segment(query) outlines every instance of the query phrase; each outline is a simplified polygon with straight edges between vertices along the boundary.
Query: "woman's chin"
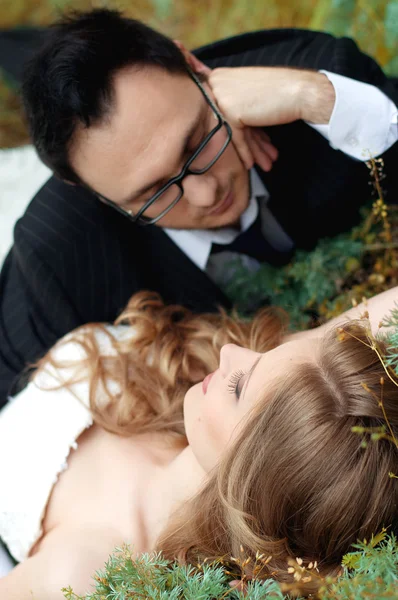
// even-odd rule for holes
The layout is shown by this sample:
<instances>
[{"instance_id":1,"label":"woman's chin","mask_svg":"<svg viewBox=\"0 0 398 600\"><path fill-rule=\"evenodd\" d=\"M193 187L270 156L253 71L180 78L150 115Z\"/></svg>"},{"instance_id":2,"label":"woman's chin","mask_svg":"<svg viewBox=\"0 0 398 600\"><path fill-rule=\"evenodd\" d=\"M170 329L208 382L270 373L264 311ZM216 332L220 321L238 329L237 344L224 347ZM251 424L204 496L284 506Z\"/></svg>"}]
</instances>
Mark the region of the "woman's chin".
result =
<instances>
[{"instance_id":1,"label":"woman's chin","mask_svg":"<svg viewBox=\"0 0 398 600\"><path fill-rule=\"evenodd\" d=\"M200 400L200 396L203 396L202 386L202 382L192 385L187 391L184 398L183 404L184 420L188 414L192 409L191 404L196 403Z\"/></svg>"}]
</instances>

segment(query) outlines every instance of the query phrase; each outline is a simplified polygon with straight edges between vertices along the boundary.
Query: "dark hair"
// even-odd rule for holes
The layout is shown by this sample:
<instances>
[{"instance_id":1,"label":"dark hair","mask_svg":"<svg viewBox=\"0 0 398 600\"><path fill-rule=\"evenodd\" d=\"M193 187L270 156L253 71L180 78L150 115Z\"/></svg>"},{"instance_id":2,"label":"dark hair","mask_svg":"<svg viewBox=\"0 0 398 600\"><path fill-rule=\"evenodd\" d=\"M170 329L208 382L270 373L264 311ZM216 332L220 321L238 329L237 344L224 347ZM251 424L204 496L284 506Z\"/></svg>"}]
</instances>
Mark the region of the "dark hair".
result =
<instances>
[{"instance_id":1,"label":"dark hair","mask_svg":"<svg viewBox=\"0 0 398 600\"><path fill-rule=\"evenodd\" d=\"M187 73L186 64L183 54L171 40L140 22L123 16L118 10L96 9L89 12L71 12L52 26L41 49L26 65L22 88L23 99L31 136L37 151L44 163L52 169L57 176L75 183L81 183L80 179L71 166L68 156L68 151L76 126L80 123L87 127L102 121L109 115L113 97L112 80L115 73L125 67L133 65L143 66L154 65L173 73Z\"/></svg>"}]
</instances>

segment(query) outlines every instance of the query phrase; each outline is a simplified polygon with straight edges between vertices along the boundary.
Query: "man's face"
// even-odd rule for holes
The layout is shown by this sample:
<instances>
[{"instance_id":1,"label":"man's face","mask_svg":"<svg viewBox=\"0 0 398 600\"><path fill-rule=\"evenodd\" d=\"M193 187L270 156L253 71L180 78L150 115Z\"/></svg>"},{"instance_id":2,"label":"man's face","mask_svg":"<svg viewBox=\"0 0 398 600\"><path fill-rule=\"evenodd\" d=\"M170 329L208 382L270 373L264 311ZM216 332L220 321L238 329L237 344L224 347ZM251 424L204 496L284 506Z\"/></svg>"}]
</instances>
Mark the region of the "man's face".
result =
<instances>
[{"instance_id":1,"label":"man's face","mask_svg":"<svg viewBox=\"0 0 398 600\"><path fill-rule=\"evenodd\" d=\"M74 136L70 152L71 164L81 179L95 191L134 213L171 178L177 175L211 128L217 125L214 113L196 84L186 75L174 75L157 68L126 68L117 73L114 79L114 104L109 118L102 123L88 128L79 127ZM201 175L188 175L183 179L184 196L157 224L163 227L183 229L210 229L235 224L249 203L249 181L248 172L231 142L210 170ZM144 214L148 217L156 217L161 211L155 202ZM205 84L206 91L211 95L209 87Z\"/></svg>"}]
</instances>

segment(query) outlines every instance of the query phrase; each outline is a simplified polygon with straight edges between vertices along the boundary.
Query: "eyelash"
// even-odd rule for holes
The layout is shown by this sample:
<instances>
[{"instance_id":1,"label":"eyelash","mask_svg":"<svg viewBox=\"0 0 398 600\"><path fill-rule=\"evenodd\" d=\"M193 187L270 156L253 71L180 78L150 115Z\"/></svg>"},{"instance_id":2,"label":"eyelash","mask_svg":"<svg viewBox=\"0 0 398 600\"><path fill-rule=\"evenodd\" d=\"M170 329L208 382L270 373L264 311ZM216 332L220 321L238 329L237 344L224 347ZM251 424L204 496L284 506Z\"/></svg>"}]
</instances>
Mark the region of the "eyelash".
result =
<instances>
[{"instance_id":1,"label":"eyelash","mask_svg":"<svg viewBox=\"0 0 398 600\"><path fill-rule=\"evenodd\" d=\"M228 391L233 394L235 394L239 399L240 393L238 396L237 390L240 379L248 372L244 372L241 368L233 373L232 374L228 382Z\"/></svg>"}]
</instances>

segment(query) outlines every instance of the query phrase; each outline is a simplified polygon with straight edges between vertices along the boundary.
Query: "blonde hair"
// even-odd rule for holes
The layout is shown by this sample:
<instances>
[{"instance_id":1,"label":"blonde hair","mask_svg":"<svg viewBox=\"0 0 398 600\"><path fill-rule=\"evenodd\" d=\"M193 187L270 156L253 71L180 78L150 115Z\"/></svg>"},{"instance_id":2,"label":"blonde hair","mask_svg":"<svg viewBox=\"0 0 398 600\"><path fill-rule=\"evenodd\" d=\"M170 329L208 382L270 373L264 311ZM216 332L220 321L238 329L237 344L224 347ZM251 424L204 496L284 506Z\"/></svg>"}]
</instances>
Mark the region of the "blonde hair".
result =
<instances>
[{"instance_id":1,"label":"blonde hair","mask_svg":"<svg viewBox=\"0 0 398 600\"><path fill-rule=\"evenodd\" d=\"M393 430L398 431L398 388L386 377L382 392L380 381L385 373L381 362L370 346L366 330L359 322L345 325L346 338L342 342L334 330L323 339L317 364L305 364L298 366L281 379L273 392L259 401L238 438L201 491L175 514L158 541L158 546L168 558L182 555L189 563L239 556L243 547L244 556L251 559L246 568L246 576L251 577L257 552L271 558L261 571L264 578L272 576L281 581L292 582L292 575L287 572L288 558L300 557L305 562L317 561L322 575L337 574L342 557L358 539L369 538L383 526L396 525L398 493L397 481L389 476L389 472L398 473L398 450L390 440L368 441L365 448L361 437L351 429L361 426L372 430L386 424L381 406L376 399L382 394L383 405ZM314 592L318 584L312 580L301 589L309 593Z\"/></svg>"},{"instance_id":2,"label":"blonde hair","mask_svg":"<svg viewBox=\"0 0 398 600\"><path fill-rule=\"evenodd\" d=\"M194 563L239 555L242 546L246 558L252 558L244 569L250 578L257 552L271 557L260 575L290 582L293 576L287 572L287 559L298 556L307 561L317 560L322 574L334 574L339 569L342 557L358 538L368 538L382 527L395 523L397 510L397 482L388 475L398 470L397 447L385 438L365 446L353 427L377 428L385 424L383 411L376 399L381 393L380 381L384 373L382 363L369 345L368 332L359 322L345 325L345 340L332 331L323 341L316 364L303 364L294 368L267 394L256 403L239 436L199 493L173 514L156 547L169 559L177 558ZM95 324L77 331L72 337L84 348L85 358L79 362L80 376L90 380L90 405L95 421L107 429L123 435L147 431L169 431L184 440L182 403L186 390L218 366L220 347L230 341L264 353L281 343L286 320L280 311L263 310L250 322L222 312L212 315L195 315L179 306L165 307L157 294L140 292L133 297L118 321L133 329L134 337L120 341L115 340L112 333ZM387 377L383 386L383 406L394 431L398 426L398 389ZM111 338L116 356L102 356L96 337L99 327ZM66 366L51 353L41 361L41 368L50 361L58 370ZM118 382L120 391L115 395L106 387L109 378ZM308 582L307 593L314 591L316 584ZM97 401L104 394L107 403ZM76 374L66 385L76 380Z\"/></svg>"},{"instance_id":3,"label":"blonde hair","mask_svg":"<svg viewBox=\"0 0 398 600\"><path fill-rule=\"evenodd\" d=\"M280 310L268 308L261 311L250 321L239 317L235 312L231 317L223 310L213 314L196 315L187 309L177 305L165 306L157 293L139 292L131 298L126 308L115 323L127 328L122 340L114 338L113 331L101 324L95 323L82 326L63 339L37 363L38 372L51 366L55 368L61 386L70 386L79 381L89 379L89 405L95 422L107 430L120 435L128 435L152 431L167 431L185 437L183 417L183 401L186 391L193 385L218 368L220 348L227 343L233 343L263 352L272 349L281 343L287 316ZM71 341L76 343L81 351L75 360L65 360L59 350ZM107 339L113 353L103 353L98 334ZM118 393L109 385L110 381L117 383Z\"/></svg>"}]
</instances>

